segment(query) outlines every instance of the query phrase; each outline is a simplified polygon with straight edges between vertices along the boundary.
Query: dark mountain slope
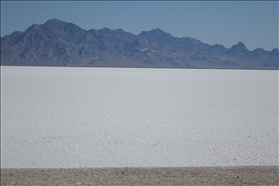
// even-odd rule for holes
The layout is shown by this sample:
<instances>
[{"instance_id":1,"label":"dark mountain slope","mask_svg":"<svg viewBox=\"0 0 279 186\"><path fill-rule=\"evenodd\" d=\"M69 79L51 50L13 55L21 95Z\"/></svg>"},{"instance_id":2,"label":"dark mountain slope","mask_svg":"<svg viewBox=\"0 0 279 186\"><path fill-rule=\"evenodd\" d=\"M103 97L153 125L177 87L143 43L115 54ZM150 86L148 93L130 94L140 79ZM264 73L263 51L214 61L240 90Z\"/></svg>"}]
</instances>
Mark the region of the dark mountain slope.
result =
<instances>
[{"instance_id":1,"label":"dark mountain slope","mask_svg":"<svg viewBox=\"0 0 279 186\"><path fill-rule=\"evenodd\" d=\"M196 39L188 37L181 38L175 37L157 28L150 31L143 31L138 35L134 35L121 29L113 30L105 28L99 30L91 29L87 31L71 23L64 22L56 19L52 19L41 25L34 24L23 32L16 32L1 38L1 65L44 66L88 66L111 67L158 67L181 68L217 68L240 69L278 69L278 48L268 52L260 48L250 52L246 47L244 43L240 42L229 49L217 44L213 46L203 43Z\"/></svg>"}]
</instances>

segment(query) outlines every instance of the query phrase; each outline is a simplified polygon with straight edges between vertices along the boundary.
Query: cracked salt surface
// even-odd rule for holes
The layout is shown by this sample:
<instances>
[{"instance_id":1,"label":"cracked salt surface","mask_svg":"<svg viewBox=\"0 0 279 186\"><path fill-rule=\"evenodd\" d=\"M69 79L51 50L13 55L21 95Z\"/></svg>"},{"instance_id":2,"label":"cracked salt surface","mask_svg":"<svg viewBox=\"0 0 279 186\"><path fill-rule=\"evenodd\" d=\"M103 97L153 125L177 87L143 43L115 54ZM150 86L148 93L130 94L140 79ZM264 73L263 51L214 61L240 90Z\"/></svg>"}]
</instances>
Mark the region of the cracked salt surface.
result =
<instances>
[{"instance_id":1,"label":"cracked salt surface","mask_svg":"<svg viewBox=\"0 0 279 186\"><path fill-rule=\"evenodd\" d=\"M12 67L1 67L1 168L67 168L90 167L173 167L196 166L229 166L252 165L278 165L278 71L211 70L163 69L95 68Z\"/></svg>"}]
</instances>

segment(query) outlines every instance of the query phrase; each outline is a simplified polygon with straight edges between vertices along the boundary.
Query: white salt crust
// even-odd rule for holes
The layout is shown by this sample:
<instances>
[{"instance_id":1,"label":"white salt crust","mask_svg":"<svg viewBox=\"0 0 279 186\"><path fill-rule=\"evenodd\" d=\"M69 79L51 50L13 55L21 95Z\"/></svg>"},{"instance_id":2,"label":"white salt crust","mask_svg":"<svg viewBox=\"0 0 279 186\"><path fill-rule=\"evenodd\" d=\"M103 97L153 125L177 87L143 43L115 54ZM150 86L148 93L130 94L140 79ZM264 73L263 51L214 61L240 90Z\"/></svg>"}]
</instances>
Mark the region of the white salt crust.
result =
<instances>
[{"instance_id":1,"label":"white salt crust","mask_svg":"<svg viewBox=\"0 0 279 186\"><path fill-rule=\"evenodd\" d=\"M221 166L278 165L278 71L234 70L200 70L178 69L146 69L112 68L12 67L1 67L1 168L69 168L92 167L175 167L198 166Z\"/></svg>"}]
</instances>

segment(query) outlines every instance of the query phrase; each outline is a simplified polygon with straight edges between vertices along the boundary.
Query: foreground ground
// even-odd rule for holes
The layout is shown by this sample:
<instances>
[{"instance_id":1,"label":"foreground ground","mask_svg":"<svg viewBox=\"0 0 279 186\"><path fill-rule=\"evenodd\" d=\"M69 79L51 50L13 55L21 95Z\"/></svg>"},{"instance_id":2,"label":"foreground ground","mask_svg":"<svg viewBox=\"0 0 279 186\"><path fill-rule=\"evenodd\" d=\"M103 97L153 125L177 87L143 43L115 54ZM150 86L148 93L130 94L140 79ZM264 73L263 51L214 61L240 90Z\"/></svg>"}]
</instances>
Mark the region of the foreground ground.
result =
<instances>
[{"instance_id":1,"label":"foreground ground","mask_svg":"<svg viewBox=\"0 0 279 186\"><path fill-rule=\"evenodd\" d=\"M109 168L63 169L1 169L1 186L8 185L279 185L279 166L256 166L254 167L199 167L177 168Z\"/></svg>"}]
</instances>

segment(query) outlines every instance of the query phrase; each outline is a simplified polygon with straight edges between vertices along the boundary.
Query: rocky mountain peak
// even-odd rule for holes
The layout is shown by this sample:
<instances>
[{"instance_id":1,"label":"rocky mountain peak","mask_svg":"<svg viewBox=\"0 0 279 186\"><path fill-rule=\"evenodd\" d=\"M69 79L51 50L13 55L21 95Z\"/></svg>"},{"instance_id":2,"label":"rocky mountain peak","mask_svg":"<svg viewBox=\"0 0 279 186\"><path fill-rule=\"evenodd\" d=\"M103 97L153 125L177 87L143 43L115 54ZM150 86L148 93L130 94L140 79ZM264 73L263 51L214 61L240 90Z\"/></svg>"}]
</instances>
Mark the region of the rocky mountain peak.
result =
<instances>
[{"instance_id":1,"label":"rocky mountain peak","mask_svg":"<svg viewBox=\"0 0 279 186\"><path fill-rule=\"evenodd\" d=\"M243 42L238 42L238 44L234 45L231 47L229 52L234 55L237 54L241 54L249 52L249 50L248 50Z\"/></svg>"},{"instance_id":2,"label":"rocky mountain peak","mask_svg":"<svg viewBox=\"0 0 279 186\"><path fill-rule=\"evenodd\" d=\"M51 19L45 22L44 25L50 25L57 24L64 23L64 21L61 21L55 18Z\"/></svg>"},{"instance_id":3,"label":"rocky mountain peak","mask_svg":"<svg viewBox=\"0 0 279 186\"><path fill-rule=\"evenodd\" d=\"M114 30L104 28L99 30L93 29L86 31L74 24L55 19L51 19L43 24L34 24L23 32L16 32L1 38L1 65L18 65L53 66L78 66L119 67L157 67L180 68L234 68L238 69L242 68L249 69L278 69L278 48L269 52L262 50L248 51L244 43L240 42L228 49L221 45L217 45L212 46L204 43L196 39L188 37L178 38L158 28L147 31L142 31L138 36L120 29Z\"/></svg>"},{"instance_id":4,"label":"rocky mountain peak","mask_svg":"<svg viewBox=\"0 0 279 186\"><path fill-rule=\"evenodd\" d=\"M244 43L240 41L237 43L237 44L232 46L232 48L245 49L247 49Z\"/></svg>"}]
</instances>

